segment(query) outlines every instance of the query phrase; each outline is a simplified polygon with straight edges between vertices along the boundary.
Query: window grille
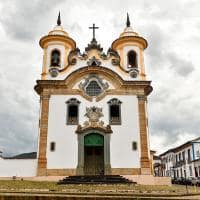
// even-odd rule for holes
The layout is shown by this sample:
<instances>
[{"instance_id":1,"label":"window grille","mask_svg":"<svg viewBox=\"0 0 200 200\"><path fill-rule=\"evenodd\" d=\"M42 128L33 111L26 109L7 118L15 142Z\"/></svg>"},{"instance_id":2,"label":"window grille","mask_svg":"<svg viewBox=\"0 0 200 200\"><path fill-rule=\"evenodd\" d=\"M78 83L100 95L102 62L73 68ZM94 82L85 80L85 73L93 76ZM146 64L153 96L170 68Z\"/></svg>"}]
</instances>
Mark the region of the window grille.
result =
<instances>
[{"instance_id":1,"label":"window grille","mask_svg":"<svg viewBox=\"0 0 200 200\"><path fill-rule=\"evenodd\" d=\"M109 114L110 124L115 125L120 125L121 123L121 101L117 100L119 99L114 98L112 99L108 102L109 106Z\"/></svg>"},{"instance_id":2,"label":"window grille","mask_svg":"<svg viewBox=\"0 0 200 200\"><path fill-rule=\"evenodd\" d=\"M92 96L97 96L101 94L102 93L102 89L101 88L98 84L97 81L93 80L88 84L87 88L86 86L86 91L87 95Z\"/></svg>"},{"instance_id":3,"label":"window grille","mask_svg":"<svg viewBox=\"0 0 200 200\"><path fill-rule=\"evenodd\" d=\"M72 98L66 102L67 104L67 124L70 125L76 125L78 124L79 114L79 106L80 102L76 99L74 98Z\"/></svg>"}]
</instances>

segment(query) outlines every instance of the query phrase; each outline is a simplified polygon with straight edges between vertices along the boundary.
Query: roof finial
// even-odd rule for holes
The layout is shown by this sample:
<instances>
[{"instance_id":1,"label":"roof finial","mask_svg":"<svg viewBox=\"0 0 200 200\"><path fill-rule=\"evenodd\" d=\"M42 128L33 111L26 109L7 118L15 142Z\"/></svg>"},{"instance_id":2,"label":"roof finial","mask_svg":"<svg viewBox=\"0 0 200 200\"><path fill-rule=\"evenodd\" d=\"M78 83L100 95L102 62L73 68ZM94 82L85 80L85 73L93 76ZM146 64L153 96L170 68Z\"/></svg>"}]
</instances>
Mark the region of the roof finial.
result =
<instances>
[{"instance_id":1,"label":"roof finial","mask_svg":"<svg viewBox=\"0 0 200 200\"><path fill-rule=\"evenodd\" d=\"M61 22L60 11L59 12L57 21L57 25L60 26L61 24Z\"/></svg>"},{"instance_id":2,"label":"roof finial","mask_svg":"<svg viewBox=\"0 0 200 200\"><path fill-rule=\"evenodd\" d=\"M127 17L126 26L129 27L130 27L131 22L130 24L129 14L127 12Z\"/></svg>"}]
</instances>

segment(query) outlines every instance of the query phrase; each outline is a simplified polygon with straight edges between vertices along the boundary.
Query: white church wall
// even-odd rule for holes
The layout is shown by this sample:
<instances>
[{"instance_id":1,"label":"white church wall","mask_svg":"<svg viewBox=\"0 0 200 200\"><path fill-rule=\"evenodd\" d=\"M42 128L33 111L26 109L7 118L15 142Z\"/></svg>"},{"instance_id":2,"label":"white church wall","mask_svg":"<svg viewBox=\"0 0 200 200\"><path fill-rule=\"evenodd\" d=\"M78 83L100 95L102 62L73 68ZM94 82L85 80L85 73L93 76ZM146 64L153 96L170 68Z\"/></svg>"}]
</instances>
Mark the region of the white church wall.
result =
<instances>
[{"instance_id":1,"label":"white church wall","mask_svg":"<svg viewBox=\"0 0 200 200\"><path fill-rule=\"evenodd\" d=\"M50 76L52 75L48 74L47 79L54 80L64 80L69 75L73 72L77 70L85 67L88 66L87 61L89 60L81 60L77 59L77 61L76 65L72 66L69 67L67 71L61 73L56 77L52 77ZM104 60L106 61L102 61L101 66L103 66L109 69L110 69L116 73L124 80L131 81L135 80L139 80L139 77L133 78L127 73L123 71L118 67L113 65L111 62L111 60ZM46 65L49 66L50 64L50 58L51 57L47 58L47 59L49 63ZM138 65L140 66L140 60L138 57ZM138 52L140 50L137 50L137 54ZM49 52L48 55L50 56ZM140 67L138 68L140 69ZM119 72L120 70L120 74Z\"/></svg>"},{"instance_id":2,"label":"white church wall","mask_svg":"<svg viewBox=\"0 0 200 200\"><path fill-rule=\"evenodd\" d=\"M47 149L47 167L48 169L52 169L57 168L57 169L68 168L75 168L77 164L77 158L78 154L77 145L77 135L73 132L75 132L75 127L77 126L70 126L66 125L66 115L67 107L65 102L70 98L63 95L59 95L59 96L52 95L50 98L49 115L48 128ZM51 152L50 149L50 142L55 142L56 146L55 147L55 151Z\"/></svg>"},{"instance_id":3,"label":"white church wall","mask_svg":"<svg viewBox=\"0 0 200 200\"><path fill-rule=\"evenodd\" d=\"M78 141L76 132L77 125L66 125L67 106L65 102L71 98L77 98L81 102L79 106L79 124L83 125L84 122L89 119L84 116L86 112L86 107L96 106L98 107L102 107L104 116L100 120L104 121L104 125L109 125L108 101L113 98L118 98L122 102L121 107L122 121L122 125L111 125L113 132L111 135L110 147L111 167L116 168L134 168L140 168L140 143L138 119L138 101L136 96L114 95L106 96L105 98L98 102L93 101L93 102L88 101L82 97L77 95L52 95L50 98L49 115L48 128L47 151L47 168L50 169L58 168L56 169L69 168L76 168L78 160ZM50 152L50 142L56 142L56 148L54 152ZM133 140L137 142L138 149L135 151L132 150L132 144Z\"/></svg>"},{"instance_id":4,"label":"white church wall","mask_svg":"<svg viewBox=\"0 0 200 200\"><path fill-rule=\"evenodd\" d=\"M131 167L138 168L140 167L140 141L138 112L138 100L136 96L119 96L116 98L119 98L122 102L121 106L122 122L122 126L117 125L113 126L112 125L113 134L111 137L111 166L114 168L123 168L123 167L127 168ZM133 140L137 142L137 150L135 151L132 150L132 144Z\"/></svg>"},{"instance_id":5,"label":"white church wall","mask_svg":"<svg viewBox=\"0 0 200 200\"><path fill-rule=\"evenodd\" d=\"M20 177L31 177L36 176L37 166L37 159L6 159L0 158L0 177L11 177L15 176Z\"/></svg>"}]
</instances>

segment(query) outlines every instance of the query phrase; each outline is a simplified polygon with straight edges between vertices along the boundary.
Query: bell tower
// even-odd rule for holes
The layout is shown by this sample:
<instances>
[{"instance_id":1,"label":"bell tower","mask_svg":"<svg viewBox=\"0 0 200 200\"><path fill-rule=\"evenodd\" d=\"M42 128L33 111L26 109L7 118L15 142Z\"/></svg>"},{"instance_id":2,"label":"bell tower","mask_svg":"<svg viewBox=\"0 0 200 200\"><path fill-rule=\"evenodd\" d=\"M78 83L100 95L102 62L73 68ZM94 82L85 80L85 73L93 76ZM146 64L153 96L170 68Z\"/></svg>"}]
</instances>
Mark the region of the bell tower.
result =
<instances>
[{"instance_id":1,"label":"bell tower","mask_svg":"<svg viewBox=\"0 0 200 200\"><path fill-rule=\"evenodd\" d=\"M125 71L129 72L130 76L134 78L138 77L139 80L144 80L146 79L144 62L144 58L143 53L145 48L146 49L148 44L147 41L136 32L135 32L131 26L131 24L128 13L127 14L126 26L124 30L120 35L119 38L115 40L112 44L112 49L113 49L119 53L121 59L120 64L123 68Z\"/></svg>"},{"instance_id":2,"label":"bell tower","mask_svg":"<svg viewBox=\"0 0 200 200\"><path fill-rule=\"evenodd\" d=\"M48 35L44 36L41 38L39 43L41 47L44 51L43 58L43 63L42 74L41 80L50 79L53 77L56 77L62 69L64 69L68 64L68 58L67 60L70 51L75 49L76 45L75 41L71 38L70 38L68 34L63 28L61 24L61 20L60 11L58 17L57 21L57 25L54 28L54 29L49 32Z\"/></svg>"}]
</instances>

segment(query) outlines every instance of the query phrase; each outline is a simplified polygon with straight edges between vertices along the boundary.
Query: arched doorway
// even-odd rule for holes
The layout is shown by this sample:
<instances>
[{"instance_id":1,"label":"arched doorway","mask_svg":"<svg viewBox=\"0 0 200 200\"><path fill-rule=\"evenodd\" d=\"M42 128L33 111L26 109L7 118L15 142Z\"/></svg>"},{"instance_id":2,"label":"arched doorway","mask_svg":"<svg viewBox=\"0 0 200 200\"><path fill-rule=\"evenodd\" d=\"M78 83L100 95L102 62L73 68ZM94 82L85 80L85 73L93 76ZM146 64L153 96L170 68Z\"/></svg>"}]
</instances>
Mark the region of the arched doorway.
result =
<instances>
[{"instance_id":1,"label":"arched doorway","mask_svg":"<svg viewBox=\"0 0 200 200\"><path fill-rule=\"evenodd\" d=\"M84 175L103 175L104 173L104 136L100 134L96 133L91 133L84 136Z\"/></svg>"}]
</instances>

